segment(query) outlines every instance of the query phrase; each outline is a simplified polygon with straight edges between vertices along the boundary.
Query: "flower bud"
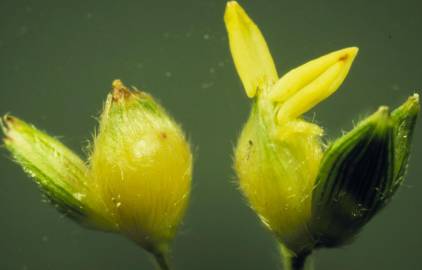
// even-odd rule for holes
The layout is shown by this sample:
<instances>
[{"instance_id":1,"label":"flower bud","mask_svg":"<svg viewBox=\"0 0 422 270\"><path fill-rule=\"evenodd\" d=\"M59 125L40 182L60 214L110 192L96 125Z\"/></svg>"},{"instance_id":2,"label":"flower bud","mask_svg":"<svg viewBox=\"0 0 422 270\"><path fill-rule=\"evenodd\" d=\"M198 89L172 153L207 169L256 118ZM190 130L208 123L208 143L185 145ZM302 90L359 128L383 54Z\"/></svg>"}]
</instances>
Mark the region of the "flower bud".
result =
<instances>
[{"instance_id":1,"label":"flower bud","mask_svg":"<svg viewBox=\"0 0 422 270\"><path fill-rule=\"evenodd\" d=\"M2 125L5 146L27 173L32 176L52 203L69 217L83 225L96 229L121 233L125 235L153 254L162 268L167 269L166 255L169 243L173 238L184 214L189 197L192 172L192 158L190 148L181 129L153 99L149 94L135 90L129 90L117 79L113 84L113 91L108 96L100 122L99 132L95 139L93 151L90 157L88 166L75 154L57 140L16 118L5 115Z\"/></svg>"},{"instance_id":2,"label":"flower bud","mask_svg":"<svg viewBox=\"0 0 422 270\"><path fill-rule=\"evenodd\" d=\"M302 115L335 92L345 79L358 52L358 48L351 47L333 52L308 62L290 71L279 79L270 53L260 30L236 2L232 1L227 4L225 20L233 60L248 97L252 98L252 111L241 133L235 151L235 168L242 192L264 225L278 237L285 269L304 269L307 258L315 248L337 246L350 242L363 226L386 205L403 181L410 149L410 143L419 108L419 100L416 94L390 114L387 107L382 107L347 134L336 140L326 151L321 139L324 130L316 124L304 120Z\"/></svg>"},{"instance_id":3,"label":"flower bud","mask_svg":"<svg viewBox=\"0 0 422 270\"><path fill-rule=\"evenodd\" d=\"M320 138L324 131L318 126L302 119L301 115L336 91L345 78L358 49L353 47L334 52L311 61L291 71L279 79L263 36L257 27L238 4L233 1L227 4L225 19L233 59L248 96L253 98L252 112L239 138L235 152L235 167L239 180L240 188L252 207L266 227L274 233L282 244L294 254L309 254L315 243L308 227L311 214L311 197L322 154L322 145Z\"/></svg>"},{"instance_id":4,"label":"flower bud","mask_svg":"<svg viewBox=\"0 0 422 270\"><path fill-rule=\"evenodd\" d=\"M111 218L121 232L148 250L154 253L163 253L174 236L177 228L180 223L186 208L189 196L192 170L192 160L190 148L181 130L152 97L143 92L129 90L117 79L113 84L113 92L108 96L100 122L99 133L95 140L93 152L91 156L91 170L90 174L96 191L101 197Z\"/></svg>"}]
</instances>

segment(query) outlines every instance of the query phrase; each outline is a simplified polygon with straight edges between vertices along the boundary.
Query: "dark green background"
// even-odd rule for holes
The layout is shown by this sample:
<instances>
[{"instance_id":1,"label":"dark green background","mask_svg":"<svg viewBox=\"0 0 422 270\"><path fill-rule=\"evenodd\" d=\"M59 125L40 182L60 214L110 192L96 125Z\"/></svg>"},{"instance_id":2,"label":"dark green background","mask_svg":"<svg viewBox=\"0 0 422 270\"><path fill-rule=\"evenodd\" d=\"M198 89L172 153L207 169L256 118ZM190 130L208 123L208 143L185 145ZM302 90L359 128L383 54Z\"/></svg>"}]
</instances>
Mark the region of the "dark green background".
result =
<instances>
[{"instance_id":1,"label":"dark green background","mask_svg":"<svg viewBox=\"0 0 422 270\"><path fill-rule=\"evenodd\" d=\"M63 139L66 144L82 155L97 123L95 119L110 88L112 80L116 78L153 94L183 126L195 149L195 171L192 198L185 222L174 244L174 265L176 270L201 269L279 269L278 251L271 235L262 227L237 190L232 165L232 149L249 110L249 104L230 58L223 20L225 1L182 0L178 1L8 1L0 0L0 114L10 112ZM395 106L415 91L422 88L422 18L420 1L262 1L240 1L265 34L280 73L330 51L353 45L360 46L360 51L346 82L336 94L314 110L318 122L325 127L329 138L333 138L352 127L352 122L383 105ZM88 231L62 217L51 207L43 202L37 188L19 168L11 162L5 150L0 149L0 269L79 269L154 269L149 256L135 245L120 236ZM319 251L316 259L317 269L418 269L422 248L422 184L419 176L422 172L422 124L420 120L416 132L407 180L391 204L367 226L353 245L341 249Z\"/></svg>"}]
</instances>

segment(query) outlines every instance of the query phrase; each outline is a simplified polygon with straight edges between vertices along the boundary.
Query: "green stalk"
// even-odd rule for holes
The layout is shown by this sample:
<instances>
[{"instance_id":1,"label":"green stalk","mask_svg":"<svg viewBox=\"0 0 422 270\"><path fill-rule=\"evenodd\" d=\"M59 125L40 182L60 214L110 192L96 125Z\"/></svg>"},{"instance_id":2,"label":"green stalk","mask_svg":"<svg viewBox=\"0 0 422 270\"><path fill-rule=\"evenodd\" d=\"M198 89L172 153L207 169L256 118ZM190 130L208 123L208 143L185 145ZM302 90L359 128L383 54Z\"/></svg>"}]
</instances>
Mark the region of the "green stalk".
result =
<instances>
[{"instance_id":1,"label":"green stalk","mask_svg":"<svg viewBox=\"0 0 422 270\"><path fill-rule=\"evenodd\" d=\"M157 253L153 253L153 255L160 269L161 270L169 270L171 269L168 261L168 256L163 253L159 252Z\"/></svg>"},{"instance_id":2,"label":"green stalk","mask_svg":"<svg viewBox=\"0 0 422 270\"><path fill-rule=\"evenodd\" d=\"M312 270L314 269L313 265L313 261L310 259L308 259L310 253L295 254L284 246L280 244L280 252L282 259L283 270Z\"/></svg>"}]
</instances>

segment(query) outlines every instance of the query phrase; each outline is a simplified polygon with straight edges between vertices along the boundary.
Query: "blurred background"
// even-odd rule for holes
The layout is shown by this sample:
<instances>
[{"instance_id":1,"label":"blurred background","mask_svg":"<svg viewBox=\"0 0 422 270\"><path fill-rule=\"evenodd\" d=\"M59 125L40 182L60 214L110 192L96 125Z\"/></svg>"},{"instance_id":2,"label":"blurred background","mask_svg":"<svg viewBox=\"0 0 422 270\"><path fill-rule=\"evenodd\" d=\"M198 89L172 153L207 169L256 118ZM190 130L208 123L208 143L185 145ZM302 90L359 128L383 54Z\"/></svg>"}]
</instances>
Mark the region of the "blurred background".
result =
<instances>
[{"instance_id":1,"label":"blurred background","mask_svg":"<svg viewBox=\"0 0 422 270\"><path fill-rule=\"evenodd\" d=\"M0 0L0 114L11 113L62 139L64 143L85 157L87 145L97 125L97 117L114 78L120 78L128 85L133 85L154 95L183 126L195 150L195 169L193 193L186 219L173 246L173 262L175 270L206 269L280 269L278 252L274 239L261 225L237 189L232 164L232 150L249 110L249 104L230 57L223 19L225 1L198 0L160 1L22 1ZM416 91L421 94L422 84L422 3L418 1L324 1L246 0L240 2L260 27L266 38L280 74L322 54L352 45L360 46L360 52L346 81L336 94L313 110L307 117L314 117L326 130L328 140L353 127L352 123L373 111L380 105L396 106ZM86 230L63 217L42 199L36 185L11 161L4 148L0 148L0 269L30 270L35 269L89 270L96 269L154 269L151 258L131 242L120 236ZM316 258L317 269L417 269L422 251L422 185L420 177L422 173L422 124L420 119L415 135L407 180L390 205L367 226L352 245L340 249L318 251Z\"/></svg>"}]
</instances>

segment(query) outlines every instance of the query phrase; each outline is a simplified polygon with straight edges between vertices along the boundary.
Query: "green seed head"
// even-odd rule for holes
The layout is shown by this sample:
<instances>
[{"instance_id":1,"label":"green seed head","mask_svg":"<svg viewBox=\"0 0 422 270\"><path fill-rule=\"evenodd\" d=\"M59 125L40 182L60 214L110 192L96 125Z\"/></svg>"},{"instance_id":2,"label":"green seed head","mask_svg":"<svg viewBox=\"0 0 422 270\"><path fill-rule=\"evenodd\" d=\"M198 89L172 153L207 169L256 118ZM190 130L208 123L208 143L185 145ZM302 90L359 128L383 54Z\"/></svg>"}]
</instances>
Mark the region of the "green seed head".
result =
<instances>
[{"instance_id":1,"label":"green seed head","mask_svg":"<svg viewBox=\"0 0 422 270\"><path fill-rule=\"evenodd\" d=\"M404 178L404 170L406 166L410 147L410 138L412 134L419 106L417 94L390 114L387 107L382 107L375 113L361 122L351 131L335 141L331 145L324 154L314 190L312 196L312 218L310 224L310 228L317 242L316 246L332 247L341 245L350 242L363 226L389 202Z\"/></svg>"}]
</instances>

